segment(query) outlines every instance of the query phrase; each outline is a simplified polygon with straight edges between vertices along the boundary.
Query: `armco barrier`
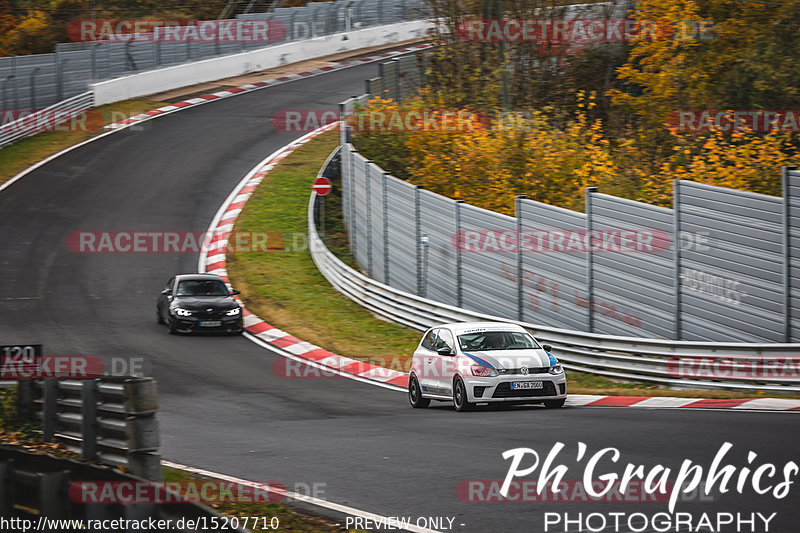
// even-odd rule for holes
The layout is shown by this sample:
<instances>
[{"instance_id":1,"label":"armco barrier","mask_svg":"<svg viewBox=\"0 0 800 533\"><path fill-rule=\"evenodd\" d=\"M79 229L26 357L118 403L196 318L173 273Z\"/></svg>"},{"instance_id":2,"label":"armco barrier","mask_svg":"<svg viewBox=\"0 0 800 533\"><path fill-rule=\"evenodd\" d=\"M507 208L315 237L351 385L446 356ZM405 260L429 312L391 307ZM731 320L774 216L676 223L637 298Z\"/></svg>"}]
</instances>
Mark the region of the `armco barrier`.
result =
<instances>
[{"instance_id":1,"label":"armco barrier","mask_svg":"<svg viewBox=\"0 0 800 533\"><path fill-rule=\"evenodd\" d=\"M73 112L87 111L95 106L93 92L85 92L36 112L27 117L22 117L11 123L5 124L0 127L0 147L12 143L21 138L37 133L36 127L26 127L25 124L37 124L40 118L53 127L72 120Z\"/></svg>"},{"instance_id":2,"label":"armco barrier","mask_svg":"<svg viewBox=\"0 0 800 533\"><path fill-rule=\"evenodd\" d=\"M56 439L66 444L67 448L90 460L97 460L107 464L127 467L133 474L143 478L157 480L161 478L158 423L155 416L159 404L155 379L147 377L104 377L87 380L68 380L48 379L39 381L19 380L20 409L28 416L40 420L44 441Z\"/></svg>"},{"instance_id":3,"label":"armco barrier","mask_svg":"<svg viewBox=\"0 0 800 533\"><path fill-rule=\"evenodd\" d=\"M800 392L800 379L796 376L770 376L759 379L732 372L730 376L707 379L673 376L677 359L696 361L724 358L744 358L764 364L774 358L797 356L800 352L800 344L709 342L676 341L596 334L544 326L469 310L431 300L390 286L362 274L347 266L327 249L316 231L315 212L316 193L311 194L308 210L309 244L313 260L322 274L339 292L384 319L422 331L436 324L451 322L496 320L521 324L539 340L553 345L553 352L566 368L617 378L640 380L676 387L784 392Z\"/></svg>"},{"instance_id":4,"label":"armco barrier","mask_svg":"<svg viewBox=\"0 0 800 533\"><path fill-rule=\"evenodd\" d=\"M241 53L192 62L105 81L92 85L97 105L138 97L187 86L250 73L328 55L424 37L431 23L424 21L411 21L391 25L374 27L279 45Z\"/></svg>"},{"instance_id":5,"label":"armco barrier","mask_svg":"<svg viewBox=\"0 0 800 533\"><path fill-rule=\"evenodd\" d=\"M6 447L0 447L0 519L13 524L3 531L26 531L22 524L29 524L28 531L80 531L84 529L77 525L58 525L48 520L82 520L84 528L88 525L87 520L135 520L139 523L151 519L155 521L164 520L159 531L178 531L186 533L195 533L214 531L236 533L246 533L239 526L226 528L213 527L209 524L232 524L224 516L211 509L194 502L176 501L182 496L168 489L160 494L169 502L159 503L127 502L134 497L135 483L146 489L142 480L116 470L47 455L36 454ZM93 482L117 486L131 487L131 491L120 490L120 503L95 503L74 501L75 494L72 483ZM137 527L132 525L130 531L152 531L146 527ZM124 531L107 526L102 531ZM19 521L26 520L30 522L12 522L12 517Z\"/></svg>"}]
</instances>

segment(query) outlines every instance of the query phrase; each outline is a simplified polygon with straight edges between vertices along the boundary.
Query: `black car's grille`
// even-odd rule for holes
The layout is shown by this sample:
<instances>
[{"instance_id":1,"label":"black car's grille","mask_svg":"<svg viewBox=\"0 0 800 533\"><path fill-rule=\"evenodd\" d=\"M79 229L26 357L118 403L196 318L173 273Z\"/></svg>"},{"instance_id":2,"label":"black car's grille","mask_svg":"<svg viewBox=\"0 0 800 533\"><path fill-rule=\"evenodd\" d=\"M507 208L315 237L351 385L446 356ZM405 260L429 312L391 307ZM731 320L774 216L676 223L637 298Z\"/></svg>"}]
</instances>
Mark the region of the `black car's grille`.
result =
<instances>
[{"instance_id":1,"label":"black car's grille","mask_svg":"<svg viewBox=\"0 0 800 533\"><path fill-rule=\"evenodd\" d=\"M227 311L223 310L216 310L210 311L202 310L200 311L194 311L192 316L202 319L217 319L221 318L225 316Z\"/></svg>"},{"instance_id":2,"label":"black car's grille","mask_svg":"<svg viewBox=\"0 0 800 533\"><path fill-rule=\"evenodd\" d=\"M544 381L542 389L530 389L512 390L510 387L510 383L506 382L498 384L493 394L492 398L528 397L545 396L555 396L556 392L554 384L550 381Z\"/></svg>"}]
</instances>

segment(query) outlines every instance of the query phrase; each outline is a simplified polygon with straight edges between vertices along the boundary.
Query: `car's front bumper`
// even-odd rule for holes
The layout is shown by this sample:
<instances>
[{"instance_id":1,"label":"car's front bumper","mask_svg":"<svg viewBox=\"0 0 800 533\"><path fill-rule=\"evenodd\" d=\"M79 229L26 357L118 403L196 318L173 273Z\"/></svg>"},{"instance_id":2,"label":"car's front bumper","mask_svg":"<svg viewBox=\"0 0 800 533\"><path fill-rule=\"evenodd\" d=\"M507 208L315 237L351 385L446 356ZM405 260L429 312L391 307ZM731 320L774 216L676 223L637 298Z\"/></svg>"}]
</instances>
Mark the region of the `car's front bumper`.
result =
<instances>
[{"instance_id":1,"label":"car's front bumper","mask_svg":"<svg viewBox=\"0 0 800 533\"><path fill-rule=\"evenodd\" d=\"M489 377L467 377L464 381L466 386L468 399L471 403L520 402L535 402L547 400L563 399L567 397L567 389L566 378L564 374L557 375L547 374L530 374L526 375ZM512 388L512 383L521 383L541 382L541 388L534 388L518 389Z\"/></svg>"},{"instance_id":2,"label":"car's front bumper","mask_svg":"<svg viewBox=\"0 0 800 533\"><path fill-rule=\"evenodd\" d=\"M187 317L182 316L172 315L171 319L175 325L176 331L183 333L238 333L242 331L243 327L243 320L241 314L237 316L228 316L212 318L199 318L191 316ZM201 324L216 320L221 324L217 326L205 326Z\"/></svg>"}]
</instances>

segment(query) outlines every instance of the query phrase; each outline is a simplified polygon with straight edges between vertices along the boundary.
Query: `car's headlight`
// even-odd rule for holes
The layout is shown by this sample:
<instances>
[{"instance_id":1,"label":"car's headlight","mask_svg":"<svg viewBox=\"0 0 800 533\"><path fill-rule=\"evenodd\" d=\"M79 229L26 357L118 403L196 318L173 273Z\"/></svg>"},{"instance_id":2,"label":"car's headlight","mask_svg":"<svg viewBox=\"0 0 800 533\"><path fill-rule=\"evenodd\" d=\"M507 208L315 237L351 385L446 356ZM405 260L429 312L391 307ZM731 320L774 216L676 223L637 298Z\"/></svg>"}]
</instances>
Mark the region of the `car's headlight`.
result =
<instances>
[{"instance_id":1,"label":"car's headlight","mask_svg":"<svg viewBox=\"0 0 800 533\"><path fill-rule=\"evenodd\" d=\"M226 314L228 316L234 316L240 314L240 312L241 312L239 307L237 307L227 311Z\"/></svg>"},{"instance_id":2,"label":"car's headlight","mask_svg":"<svg viewBox=\"0 0 800 533\"><path fill-rule=\"evenodd\" d=\"M177 307L173 309L175 313L179 316L191 316L192 312L188 310Z\"/></svg>"},{"instance_id":3,"label":"car's headlight","mask_svg":"<svg viewBox=\"0 0 800 533\"><path fill-rule=\"evenodd\" d=\"M471 366L471 372L473 376L484 377L493 377L499 375L496 369L482 365L476 364Z\"/></svg>"},{"instance_id":4,"label":"car's headlight","mask_svg":"<svg viewBox=\"0 0 800 533\"><path fill-rule=\"evenodd\" d=\"M548 371L551 374L555 375L559 375L564 373L564 370L561 364L557 364L552 366L551 366Z\"/></svg>"}]
</instances>

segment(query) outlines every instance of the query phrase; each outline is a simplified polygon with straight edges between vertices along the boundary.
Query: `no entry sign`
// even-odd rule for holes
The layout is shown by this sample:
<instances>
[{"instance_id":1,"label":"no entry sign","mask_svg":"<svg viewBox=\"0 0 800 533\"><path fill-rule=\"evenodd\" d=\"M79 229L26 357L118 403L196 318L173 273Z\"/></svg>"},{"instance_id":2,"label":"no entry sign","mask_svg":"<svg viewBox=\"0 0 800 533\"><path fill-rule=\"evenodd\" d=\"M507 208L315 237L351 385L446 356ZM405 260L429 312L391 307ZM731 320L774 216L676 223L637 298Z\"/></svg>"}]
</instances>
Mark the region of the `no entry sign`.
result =
<instances>
[{"instance_id":1,"label":"no entry sign","mask_svg":"<svg viewBox=\"0 0 800 533\"><path fill-rule=\"evenodd\" d=\"M325 196L329 194L332 188L331 182L328 178L324 177L319 177L313 181L312 190L320 196Z\"/></svg>"}]
</instances>

